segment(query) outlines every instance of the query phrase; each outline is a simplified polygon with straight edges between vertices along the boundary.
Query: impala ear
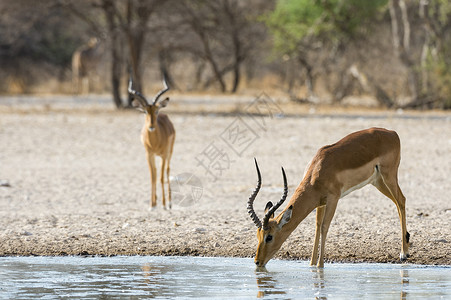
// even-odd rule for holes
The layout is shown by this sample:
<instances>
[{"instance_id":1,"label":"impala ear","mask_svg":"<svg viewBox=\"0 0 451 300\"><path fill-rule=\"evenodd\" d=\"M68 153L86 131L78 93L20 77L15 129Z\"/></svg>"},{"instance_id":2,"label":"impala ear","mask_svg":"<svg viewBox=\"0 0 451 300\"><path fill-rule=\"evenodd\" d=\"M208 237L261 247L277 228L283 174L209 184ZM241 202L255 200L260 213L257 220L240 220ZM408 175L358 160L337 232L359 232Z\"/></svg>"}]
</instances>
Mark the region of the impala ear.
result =
<instances>
[{"instance_id":1,"label":"impala ear","mask_svg":"<svg viewBox=\"0 0 451 300\"><path fill-rule=\"evenodd\" d=\"M132 107L135 108L141 112L145 113L145 111L141 104L138 100L137 101L136 99L132 101Z\"/></svg>"},{"instance_id":2,"label":"impala ear","mask_svg":"<svg viewBox=\"0 0 451 300\"><path fill-rule=\"evenodd\" d=\"M292 211L293 207L291 204L290 206L284 213L279 223L279 228L281 228L290 221L292 215Z\"/></svg>"},{"instance_id":3,"label":"impala ear","mask_svg":"<svg viewBox=\"0 0 451 300\"><path fill-rule=\"evenodd\" d=\"M166 107L170 99L168 97L158 102L158 106L161 108L162 108Z\"/></svg>"},{"instance_id":4,"label":"impala ear","mask_svg":"<svg viewBox=\"0 0 451 300\"><path fill-rule=\"evenodd\" d=\"M265 215L268 211L268 210L272 208L273 206L273 204L270 200L269 203L268 201L265 207ZM274 214L273 214L269 217L272 218L274 217Z\"/></svg>"},{"instance_id":5,"label":"impala ear","mask_svg":"<svg viewBox=\"0 0 451 300\"><path fill-rule=\"evenodd\" d=\"M266 214L268 210L272 207L273 207L273 203L270 201L268 202L267 203L265 207L265 214Z\"/></svg>"}]
</instances>

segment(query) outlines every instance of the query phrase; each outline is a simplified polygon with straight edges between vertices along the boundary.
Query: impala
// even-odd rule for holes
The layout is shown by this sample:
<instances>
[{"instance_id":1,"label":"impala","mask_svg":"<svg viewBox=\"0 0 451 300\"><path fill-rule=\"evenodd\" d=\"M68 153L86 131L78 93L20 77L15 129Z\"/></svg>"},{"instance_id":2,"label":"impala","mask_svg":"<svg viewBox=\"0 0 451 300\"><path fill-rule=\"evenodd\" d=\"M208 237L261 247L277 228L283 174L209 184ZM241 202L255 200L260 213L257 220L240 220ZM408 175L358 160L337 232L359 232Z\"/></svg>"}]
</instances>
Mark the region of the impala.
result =
<instances>
[{"instance_id":1,"label":"impala","mask_svg":"<svg viewBox=\"0 0 451 300\"><path fill-rule=\"evenodd\" d=\"M278 216L274 217L274 213L284 202L287 196L287 183L285 173L282 167L284 182L284 194L274 207L271 202L267 202L263 223L254 212L253 203L261 186L261 175L256 159L255 161L258 178L258 184L248 201L248 211L251 218L257 227L258 246L255 258L255 264L259 267L263 267L275 254L294 229L316 208L316 226L313 250L310 264L319 267L324 267L325 246L327 233L339 199L356 190L368 184L372 184L383 194L392 200L396 205L401 224L402 240L402 246L400 258L403 262L408 256L409 233L406 228L405 198L398 184L397 174L400 161L400 141L396 132L380 128L371 128L350 134L334 144L320 148L312 160L301 182L283 211Z\"/></svg>"},{"instance_id":2,"label":"impala","mask_svg":"<svg viewBox=\"0 0 451 300\"><path fill-rule=\"evenodd\" d=\"M158 92L151 103L138 91L133 90L132 85L132 80L130 77L128 91L134 99L134 103L138 106L138 109L146 114L144 125L141 132L141 140L145 148L147 160L150 172L151 180L151 195L150 208L156 207L156 174L155 155L161 156L161 173L160 178L162 190L162 199L163 207L166 208L165 185L165 172L168 186L168 203L170 209L171 207L171 191L169 179L170 168L170 164L175 138L175 130L173 125L167 115L158 112L169 103L169 97L159 101L160 97L169 90L168 86L165 79L163 80L164 88Z\"/></svg>"},{"instance_id":3,"label":"impala","mask_svg":"<svg viewBox=\"0 0 451 300\"><path fill-rule=\"evenodd\" d=\"M101 52L99 49L99 40L96 38L91 38L88 43L80 47L73 53L72 58L72 79L74 92L78 94L89 93L90 91L90 81L95 79L96 68L100 60Z\"/></svg>"}]
</instances>

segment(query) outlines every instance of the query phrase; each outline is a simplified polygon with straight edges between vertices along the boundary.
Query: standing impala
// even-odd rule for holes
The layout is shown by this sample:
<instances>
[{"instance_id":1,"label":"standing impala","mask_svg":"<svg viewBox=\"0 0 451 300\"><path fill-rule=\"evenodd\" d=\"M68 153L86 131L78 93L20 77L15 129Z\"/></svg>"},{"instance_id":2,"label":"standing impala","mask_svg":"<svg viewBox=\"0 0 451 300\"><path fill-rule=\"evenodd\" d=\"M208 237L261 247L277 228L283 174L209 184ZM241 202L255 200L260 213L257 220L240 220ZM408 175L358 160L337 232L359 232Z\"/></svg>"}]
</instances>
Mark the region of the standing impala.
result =
<instances>
[{"instance_id":1,"label":"standing impala","mask_svg":"<svg viewBox=\"0 0 451 300\"><path fill-rule=\"evenodd\" d=\"M162 199L163 207L166 208L166 201L164 184L166 175L168 190L169 208L171 208L171 191L169 179L170 168L170 164L175 138L175 130L173 124L166 115L158 111L169 103L169 98L159 101L160 97L169 90L165 79L163 80L164 88L160 90L150 104L147 100L140 92L133 90L132 85L132 79L130 78L128 89L129 94L136 100L139 110L146 114L144 125L141 132L141 140L144 145L151 176L151 196L150 207L153 208L156 206L156 174L155 155L160 156L162 160L161 165L161 173L160 177L162 190Z\"/></svg>"},{"instance_id":2,"label":"standing impala","mask_svg":"<svg viewBox=\"0 0 451 300\"><path fill-rule=\"evenodd\" d=\"M405 198L398 184L397 173L400 160L400 141L396 132L380 128L371 128L350 134L334 144L320 148L310 164L302 181L294 193L286 207L278 216L274 218L274 213L285 201L287 194L287 185L285 173L282 168L284 180L284 194L280 201L274 206L271 202L267 202L263 224L258 217L253 208L253 204L261 185L261 174L255 159L258 177L258 183L248 202L248 211L257 228L258 247L255 258L255 264L259 267L264 267L269 260L274 256L283 243L302 220L316 208L316 227L313 251L310 264L324 267L325 244L328 229L335 212L338 200L353 191L371 183L383 194L392 200L396 205L401 223L402 241L401 260L407 259L408 253L409 234L406 229ZM320 237L322 242L319 247Z\"/></svg>"}]
</instances>

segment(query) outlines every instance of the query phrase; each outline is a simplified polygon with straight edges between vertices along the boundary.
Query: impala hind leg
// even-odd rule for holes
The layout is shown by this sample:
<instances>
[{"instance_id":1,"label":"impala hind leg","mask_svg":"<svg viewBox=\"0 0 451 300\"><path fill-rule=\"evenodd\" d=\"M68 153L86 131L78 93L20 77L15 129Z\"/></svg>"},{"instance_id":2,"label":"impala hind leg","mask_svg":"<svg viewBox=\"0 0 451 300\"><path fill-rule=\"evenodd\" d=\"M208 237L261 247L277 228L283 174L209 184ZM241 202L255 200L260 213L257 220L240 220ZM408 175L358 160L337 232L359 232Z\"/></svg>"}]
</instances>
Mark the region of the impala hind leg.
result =
<instances>
[{"instance_id":1,"label":"impala hind leg","mask_svg":"<svg viewBox=\"0 0 451 300\"><path fill-rule=\"evenodd\" d=\"M168 189L168 201L169 209L171 209L172 208L171 195L170 175L170 159L169 157L167 161L166 174Z\"/></svg>"},{"instance_id":2,"label":"impala hind leg","mask_svg":"<svg viewBox=\"0 0 451 300\"><path fill-rule=\"evenodd\" d=\"M319 243L321 232L321 226L323 222L325 210L325 206L320 206L316 208L316 223L315 236L313 249L310 264L312 266L316 265L318 260L318 251Z\"/></svg>"},{"instance_id":3,"label":"impala hind leg","mask_svg":"<svg viewBox=\"0 0 451 300\"><path fill-rule=\"evenodd\" d=\"M325 247L327 235L329 227L334 215L339 197L335 198L337 199L329 199L325 207L325 210L322 224L321 225L321 242L319 256L319 260L316 267L323 268L324 266Z\"/></svg>"},{"instance_id":4,"label":"impala hind leg","mask_svg":"<svg viewBox=\"0 0 451 300\"><path fill-rule=\"evenodd\" d=\"M403 261L407 259L409 255L408 252L409 241L410 235L407 230L406 224L406 220L405 205L406 199L401 190L398 184L397 180L397 176L390 176L389 174L385 174L381 173L381 175L374 184L377 189L383 194L393 201L396 205L401 224L402 242L402 246L400 256L400 260Z\"/></svg>"},{"instance_id":5,"label":"impala hind leg","mask_svg":"<svg viewBox=\"0 0 451 300\"><path fill-rule=\"evenodd\" d=\"M170 163L173 151L173 149L175 138L175 132L174 135L171 141L171 145L167 156L167 162L166 173L168 189L168 201L169 207L171 210L172 206L171 189L170 178Z\"/></svg>"}]
</instances>

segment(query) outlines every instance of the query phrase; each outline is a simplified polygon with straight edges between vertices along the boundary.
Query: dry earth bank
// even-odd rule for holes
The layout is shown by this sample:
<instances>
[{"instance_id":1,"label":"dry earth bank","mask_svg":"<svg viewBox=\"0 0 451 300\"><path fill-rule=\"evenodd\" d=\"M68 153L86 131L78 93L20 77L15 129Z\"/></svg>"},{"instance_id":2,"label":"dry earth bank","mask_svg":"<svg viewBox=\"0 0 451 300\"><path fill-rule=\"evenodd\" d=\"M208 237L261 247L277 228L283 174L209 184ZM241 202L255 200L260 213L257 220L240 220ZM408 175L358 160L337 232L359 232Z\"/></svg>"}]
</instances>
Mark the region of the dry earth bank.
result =
<instances>
[{"instance_id":1,"label":"dry earth bank","mask_svg":"<svg viewBox=\"0 0 451 300\"><path fill-rule=\"evenodd\" d=\"M258 157L263 178L263 187L254 206L261 215L267 200L277 201L282 193L281 164L286 168L291 195L301 180L304 169L319 147L336 141L350 132L373 126L395 129L401 137L402 157L398 180L407 200L407 224L412 243L410 263L451 265L451 206L449 194L451 187L451 115L446 113L418 114L357 110L350 111L318 110L281 103L273 113L263 110L259 114L247 115L252 99L214 101L172 100L167 110L177 130L177 135L171 169L174 192L174 208L170 211L160 209L149 211L150 181L143 148L139 138L143 117L135 111L115 112L108 101L101 101L94 105L88 100L48 97L43 100L0 98L0 255L164 255L253 256L256 248L255 227L246 212L246 202L257 181L252 157ZM327 248L327 261L374 262L397 262L401 244L400 227L395 205L370 185L349 195L340 201L328 235ZM294 232L279 252L278 257L304 259L310 256L314 232L314 212ZM199 179L198 185L176 184L176 180L185 178L188 173Z\"/></svg>"}]
</instances>

